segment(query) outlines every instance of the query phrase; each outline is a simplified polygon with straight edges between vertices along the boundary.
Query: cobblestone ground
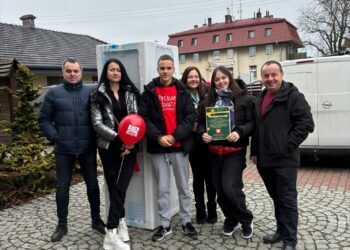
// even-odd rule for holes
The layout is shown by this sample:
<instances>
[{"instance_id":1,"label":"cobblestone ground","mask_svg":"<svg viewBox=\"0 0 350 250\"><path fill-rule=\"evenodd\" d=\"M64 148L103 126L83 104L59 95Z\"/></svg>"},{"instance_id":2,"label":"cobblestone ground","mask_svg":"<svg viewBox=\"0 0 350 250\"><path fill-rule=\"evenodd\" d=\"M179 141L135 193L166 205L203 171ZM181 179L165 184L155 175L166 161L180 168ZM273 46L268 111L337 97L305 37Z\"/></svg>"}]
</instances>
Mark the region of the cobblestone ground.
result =
<instances>
[{"instance_id":1,"label":"cobblestone ground","mask_svg":"<svg viewBox=\"0 0 350 250\"><path fill-rule=\"evenodd\" d=\"M102 249L103 236L91 229L89 210L84 182L71 188L68 229L68 235L64 237L62 241L54 244L50 242L50 237L56 225L55 198L54 194L36 199L25 205L4 210L0 212L0 249ZM274 245L262 244L261 237L267 233L273 233L275 226L273 212L273 206L262 183L258 181L254 182L248 181L245 186L245 190L249 207L255 216L254 223L255 232L251 240L243 240L238 229L232 237L221 236L224 217L218 208L219 222L213 225L209 224L199 225L194 224L199 232L199 239L194 242L182 234L180 221L178 216L174 216L172 221L173 233L161 242L151 242L152 231L133 228L129 228L131 239L130 245L132 249L213 249L217 250L224 249L281 249L281 243ZM298 187L299 197L300 220L298 234L298 249L350 249L350 189L336 189L316 188L310 185ZM99 177L100 186L103 187L103 178ZM101 191L101 200L104 201L104 195ZM251 166L246 171L252 171ZM101 203L101 208L105 205ZM101 209L104 219L103 209Z\"/></svg>"}]
</instances>

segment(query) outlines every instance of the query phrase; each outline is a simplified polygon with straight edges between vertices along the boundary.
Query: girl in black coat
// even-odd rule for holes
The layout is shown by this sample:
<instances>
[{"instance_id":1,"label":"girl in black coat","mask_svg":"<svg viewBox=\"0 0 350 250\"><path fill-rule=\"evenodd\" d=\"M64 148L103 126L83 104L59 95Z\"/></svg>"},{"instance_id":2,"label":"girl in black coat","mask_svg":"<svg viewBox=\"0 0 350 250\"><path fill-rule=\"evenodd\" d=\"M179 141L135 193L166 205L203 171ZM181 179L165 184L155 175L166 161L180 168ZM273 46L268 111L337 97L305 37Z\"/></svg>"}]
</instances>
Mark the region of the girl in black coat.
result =
<instances>
[{"instance_id":1,"label":"girl in black coat","mask_svg":"<svg viewBox=\"0 0 350 250\"><path fill-rule=\"evenodd\" d=\"M198 128L199 113L198 109L200 104L204 100L209 88L202 80L199 68L190 66L186 68L181 79L185 86L191 94L192 100L195 107L197 116L192 132L192 137L194 144L194 149L188 154L193 176L193 189L195 198L196 216L197 224L202 224L206 222L211 223L217 223L216 202L216 193L212 181L210 167L210 159L207 145L197 136ZM205 204L205 189L207 194L207 207Z\"/></svg>"},{"instance_id":2,"label":"girl in black coat","mask_svg":"<svg viewBox=\"0 0 350 250\"><path fill-rule=\"evenodd\" d=\"M254 128L254 118L253 114L254 106L253 101L247 94L244 82L240 80L240 85L234 80L231 73L227 68L220 66L214 70L208 95L201 109L201 119L199 132L204 142L210 144L208 145L210 153L212 176L214 185L218 196L217 200L226 218L224 224L223 234L227 236L231 236L239 222L242 226L242 237L246 239L251 238L253 231L253 215L246 205L245 195L243 191L243 186L242 175L246 165L245 155L250 136L253 132ZM213 141L212 136L208 135L205 120L205 107L229 107L231 122L231 131L225 140Z\"/></svg>"}]
</instances>

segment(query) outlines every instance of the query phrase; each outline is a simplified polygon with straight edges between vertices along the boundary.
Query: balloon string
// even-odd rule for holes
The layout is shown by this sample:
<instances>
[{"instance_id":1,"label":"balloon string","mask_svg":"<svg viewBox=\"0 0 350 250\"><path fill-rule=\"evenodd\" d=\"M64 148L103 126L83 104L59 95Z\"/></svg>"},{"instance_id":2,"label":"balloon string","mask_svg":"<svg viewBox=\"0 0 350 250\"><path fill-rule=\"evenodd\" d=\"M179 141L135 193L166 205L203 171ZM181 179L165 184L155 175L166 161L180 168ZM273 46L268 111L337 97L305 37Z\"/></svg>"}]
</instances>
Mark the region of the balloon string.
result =
<instances>
[{"instance_id":1,"label":"balloon string","mask_svg":"<svg viewBox=\"0 0 350 250\"><path fill-rule=\"evenodd\" d=\"M115 116L114 115L113 113L112 115L119 128L119 123Z\"/></svg>"},{"instance_id":2,"label":"balloon string","mask_svg":"<svg viewBox=\"0 0 350 250\"><path fill-rule=\"evenodd\" d=\"M123 165L124 157L123 155L121 162L118 174L116 183L118 186L118 182L120 177L122 167Z\"/></svg>"}]
</instances>

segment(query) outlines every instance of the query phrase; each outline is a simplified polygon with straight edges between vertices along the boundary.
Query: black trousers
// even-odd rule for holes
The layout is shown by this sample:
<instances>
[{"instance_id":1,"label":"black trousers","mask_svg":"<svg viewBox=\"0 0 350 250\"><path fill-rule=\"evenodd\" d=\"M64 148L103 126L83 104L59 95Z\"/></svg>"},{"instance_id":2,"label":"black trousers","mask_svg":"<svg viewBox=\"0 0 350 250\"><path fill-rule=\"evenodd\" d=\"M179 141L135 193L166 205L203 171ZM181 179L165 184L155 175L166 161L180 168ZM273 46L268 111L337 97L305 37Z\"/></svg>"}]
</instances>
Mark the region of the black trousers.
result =
<instances>
[{"instance_id":1,"label":"black trousers","mask_svg":"<svg viewBox=\"0 0 350 250\"><path fill-rule=\"evenodd\" d=\"M78 161L81 168L82 172L87 188L87 194L91 210L91 216L93 221L94 221L100 218L100 195L99 188L97 180L97 174L96 151L91 152L77 155L55 153L57 186L56 187L56 197L57 213L59 224L67 224L68 209L69 199L69 190L71 182L74 164Z\"/></svg>"},{"instance_id":2,"label":"black trousers","mask_svg":"<svg viewBox=\"0 0 350 250\"><path fill-rule=\"evenodd\" d=\"M99 153L103 166L105 179L108 187L110 202L110 204L108 216L107 227L109 229L117 228L119 224L119 220L125 217L125 213L124 206L126 194L127 189L133 174L133 167L136 160L136 153L132 150L130 154L124 157L123 163L121 164L122 160L120 148L116 146L116 144L112 142L107 150L105 149L98 148ZM117 184L117 179L120 168L121 168L120 176Z\"/></svg>"},{"instance_id":3,"label":"black trousers","mask_svg":"<svg viewBox=\"0 0 350 250\"><path fill-rule=\"evenodd\" d=\"M253 219L253 215L246 205L246 197L243 191L243 184L242 175L246 165L246 161L245 156L246 150L243 150L219 156L210 152L212 169L212 175L214 186L217 192L217 201L225 216L229 220L233 223L250 224Z\"/></svg>"},{"instance_id":4,"label":"black trousers","mask_svg":"<svg viewBox=\"0 0 350 250\"><path fill-rule=\"evenodd\" d=\"M205 189L207 194L207 208L212 212L216 211L216 192L213 183L212 179L209 152L207 147L196 147L196 149L189 153L189 159L192 171L193 177L193 189L196 206L197 211L205 211Z\"/></svg>"},{"instance_id":5,"label":"black trousers","mask_svg":"<svg viewBox=\"0 0 350 250\"><path fill-rule=\"evenodd\" d=\"M298 217L297 194L296 183L297 179L297 175L298 167L258 167L258 171L262 178L270 196L273 200L276 220L277 222L277 230L282 236L283 242L289 245L295 246L297 243L297 231Z\"/></svg>"}]
</instances>

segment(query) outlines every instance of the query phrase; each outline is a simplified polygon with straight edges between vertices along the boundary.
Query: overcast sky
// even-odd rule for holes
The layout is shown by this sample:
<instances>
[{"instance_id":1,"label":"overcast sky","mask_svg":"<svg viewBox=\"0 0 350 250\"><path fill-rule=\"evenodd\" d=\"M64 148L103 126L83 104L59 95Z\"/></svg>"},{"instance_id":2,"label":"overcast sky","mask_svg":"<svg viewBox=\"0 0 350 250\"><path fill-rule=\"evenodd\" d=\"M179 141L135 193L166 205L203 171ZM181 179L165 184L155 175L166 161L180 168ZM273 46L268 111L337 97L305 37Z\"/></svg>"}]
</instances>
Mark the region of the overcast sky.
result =
<instances>
[{"instance_id":1,"label":"overcast sky","mask_svg":"<svg viewBox=\"0 0 350 250\"><path fill-rule=\"evenodd\" d=\"M312 0L234 0L175 0L171 1L149 0L100 0L96 1L86 0L0 0L0 22L21 25L20 16L28 14L32 14L37 17L35 21L36 27L60 31L89 35L109 43L120 43L142 41L155 41L166 43L170 34L190 29L196 24L201 26L207 18L211 17L213 23L224 21L224 16L227 12L228 6L235 19L240 19L240 5L242 18L252 18L259 8L264 16L267 10L275 17L285 18L296 26L300 8L305 6Z\"/></svg>"}]
</instances>

